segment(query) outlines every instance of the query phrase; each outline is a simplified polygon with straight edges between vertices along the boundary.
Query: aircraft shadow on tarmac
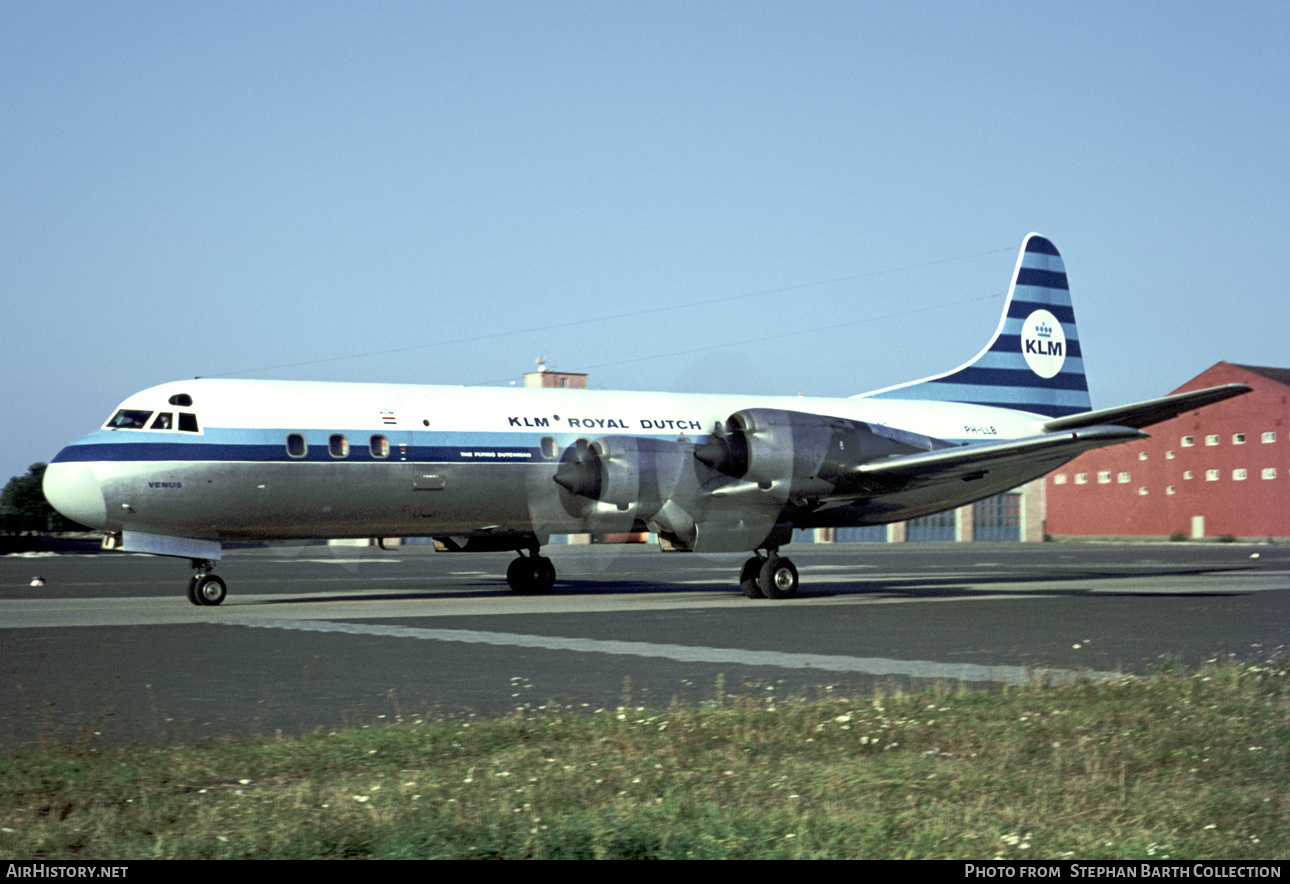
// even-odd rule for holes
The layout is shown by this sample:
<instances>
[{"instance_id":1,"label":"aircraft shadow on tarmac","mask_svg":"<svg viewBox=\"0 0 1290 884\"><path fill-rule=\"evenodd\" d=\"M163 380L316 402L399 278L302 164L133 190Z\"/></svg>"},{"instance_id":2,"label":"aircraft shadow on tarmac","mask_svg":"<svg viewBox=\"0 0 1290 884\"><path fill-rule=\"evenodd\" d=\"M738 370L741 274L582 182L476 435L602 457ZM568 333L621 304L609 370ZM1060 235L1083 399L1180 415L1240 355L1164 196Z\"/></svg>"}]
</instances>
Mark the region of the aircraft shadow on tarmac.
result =
<instances>
[{"instance_id":1,"label":"aircraft shadow on tarmac","mask_svg":"<svg viewBox=\"0 0 1290 884\"><path fill-rule=\"evenodd\" d=\"M1250 591L1158 588L1138 590L1128 587L1069 586L1071 582L1093 582L1180 577L1190 578L1257 570L1248 567L1141 569L1090 569L1044 570L1004 575L917 575L851 580L802 580L797 599L823 598L845 596L883 596L908 598L972 598L1000 592L1015 592L1031 596L1073 597L1082 596L1124 596L1197 597L1247 595ZM279 605L384 601L455 600L516 597L502 581L480 576L471 588L443 590L427 589L372 590L352 593L305 594L268 601L245 596L238 600L243 604ZM723 591L721 583L682 583L584 578L559 579L553 592L545 597L572 597L642 595L646 594L705 595ZM1056 581L1065 585L1049 588L1033 585ZM731 597L739 597L738 587L730 586ZM748 601L755 609L757 600Z\"/></svg>"}]
</instances>

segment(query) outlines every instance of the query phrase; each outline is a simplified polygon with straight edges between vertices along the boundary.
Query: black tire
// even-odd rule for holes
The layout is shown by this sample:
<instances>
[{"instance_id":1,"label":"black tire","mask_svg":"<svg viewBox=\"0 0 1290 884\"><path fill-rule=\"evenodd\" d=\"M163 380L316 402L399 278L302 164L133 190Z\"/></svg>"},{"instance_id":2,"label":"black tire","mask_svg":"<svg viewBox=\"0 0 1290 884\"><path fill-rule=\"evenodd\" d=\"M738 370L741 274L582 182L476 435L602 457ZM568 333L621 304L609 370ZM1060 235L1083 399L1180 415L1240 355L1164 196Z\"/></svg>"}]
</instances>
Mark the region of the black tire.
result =
<instances>
[{"instance_id":1,"label":"black tire","mask_svg":"<svg viewBox=\"0 0 1290 884\"><path fill-rule=\"evenodd\" d=\"M752 599L762 599L766 597L763 593L758 581L759 576L765 560L755 556L745 562L742 568L740 576L740 589L746 597Z\"/></svg>"},{"instance_id":2,"label":"black tire","mask_svg":"<svg viewBox=\"0 0 1290 884\"><path fill-rule=\"evenodd\" d=\"M556 580L556 570L550 559L543 557L536 557L533 569L533 592L539 594L547 594L553 590Z\"/></svg>"},{"instance_id":3,"label":"black tire","mask_svg":"<svg viewBox=\"0 0 1290 884\"><path fill-rule=\"evenodd\" d=\"M762 567L757 581L762 591L768 599L786 599L795 596L798 590L799 580L797 569L789 559L775 556L768 559Z\"/></svg>"},{"instance_id":4,"label":"black tire","mask_svg":"<svg viewBox=\"0 0 1290 884\"><path fill-rule=\"evenodd\" d=\"M196 606L202 606L203 602L197 592L196 588L199 577L195 575L188 581L187 592L187 596L190 603Z\"/></svg>"},{"instance_id":5,"label":"black tire","mask_svg":"<svg viewBox=\"0 0 1290 884\"><path fill-rule=\"evenodd\" d=\"M539 556L519 557L509 565L507 571L507 583L516 594L546 594L552 592L556 579L556 572L552 560Z\"/></svg>"},{"instance_id":6,"label":"black tire","mask_svg":"<svg viewBox=\"0 0 1290 884\"><path fill-rule=\"evenodd\" d=\"M517 593L521 593L524 591L525 579L525 573L528 567L528 560L523 557L512 560L507 569L506 580L510 588Z\"/></svg>"},{"instance_id":7,"label":"black tire","mask_svg":"<svg viewBox=\"0 0 1290 884\"><path fill-rule=\"evenodd\" d=\"M205 574L193 579L191 592L198 600L199 604L205 606L218 606L224 601L227 591L225 582L215 574Z\"/></svg>"}]
</instances>

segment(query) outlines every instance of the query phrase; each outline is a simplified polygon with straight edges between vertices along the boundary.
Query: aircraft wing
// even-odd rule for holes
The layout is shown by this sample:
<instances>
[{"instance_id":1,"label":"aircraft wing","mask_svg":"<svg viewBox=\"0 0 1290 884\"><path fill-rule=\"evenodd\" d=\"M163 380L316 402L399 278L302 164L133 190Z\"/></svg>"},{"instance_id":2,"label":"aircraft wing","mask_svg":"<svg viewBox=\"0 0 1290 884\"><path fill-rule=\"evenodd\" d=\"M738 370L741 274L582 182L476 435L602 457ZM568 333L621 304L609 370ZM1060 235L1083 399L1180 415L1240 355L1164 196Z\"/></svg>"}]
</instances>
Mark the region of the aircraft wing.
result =
<instances>
[{"instance_id":1,"label":"aircraft wing","mask_svg":"<svg viewBox=\"0 0 1290 884\"><path fill-rule=\"evenodd\" d=\"M1139 429L1170 419L1188 411L1250 392L1252 388L1243 384L1227 384L1116 407L1078 413L1052 419L1044 423L1045 432L1055 432L1104 425L1114 425Z\"/></svg>"},{"instance_id":2,"label":"aircraft wing","mask_svg":"<svg viewBox=\"0 0 1290 884\"><path fill-rule=\"evenodd\" d=\"M1134 427L1109 425L1081 428L1077 430L991 443L975 444L895 456L858 465L838 483L834 492L828 496L831 502L839 498L890 488L910 489L957 480L970 481L1000 471L1042 474L1086 451L1105 446L1150 437Z\"/></svg>"}]
</instances>

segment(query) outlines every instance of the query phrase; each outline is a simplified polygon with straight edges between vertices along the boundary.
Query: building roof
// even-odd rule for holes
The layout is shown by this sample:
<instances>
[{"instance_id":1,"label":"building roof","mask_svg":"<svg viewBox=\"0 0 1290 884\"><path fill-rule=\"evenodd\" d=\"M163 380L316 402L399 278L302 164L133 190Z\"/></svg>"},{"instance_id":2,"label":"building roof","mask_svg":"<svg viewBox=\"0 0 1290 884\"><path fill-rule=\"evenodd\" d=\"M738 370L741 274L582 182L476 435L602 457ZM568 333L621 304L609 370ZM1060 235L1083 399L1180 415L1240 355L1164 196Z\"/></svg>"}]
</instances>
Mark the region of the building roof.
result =
<instances>
[{"instance_id":1,"label":"building roof","mask_svg":"<svg viewBox=\"0 0 1290 884\"><path fill-rule=\"evenodd\" d=\"M1264 377L1286 386L1290 386L1290 368L1265 367L1239 364L1232 363L1236 367L1246 370Z\"/></svg>"}]
</instances>

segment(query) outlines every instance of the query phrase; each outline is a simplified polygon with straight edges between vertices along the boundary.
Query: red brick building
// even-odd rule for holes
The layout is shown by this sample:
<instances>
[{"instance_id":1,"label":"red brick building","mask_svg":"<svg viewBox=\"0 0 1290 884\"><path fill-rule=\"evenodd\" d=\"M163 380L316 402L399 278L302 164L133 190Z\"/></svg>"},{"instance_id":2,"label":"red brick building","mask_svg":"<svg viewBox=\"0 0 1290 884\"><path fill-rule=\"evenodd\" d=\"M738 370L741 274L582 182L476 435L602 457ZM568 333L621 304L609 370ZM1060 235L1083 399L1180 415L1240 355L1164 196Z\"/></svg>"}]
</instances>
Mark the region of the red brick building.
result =
<instances>
[{"instance_id":1,"label":"red brick building","mask_svg":"<svg viewBox=\"0 0 1290 884\"><path fill-rule=\"evenodd\" d=\"M1088 452L1046 478L1047 533L1054 536L1099 536L1132 535L1167 537L1180 534L1190 538L1230 536L1248 538L1290 538L1290 369L1249 366L1220 362L1173 392L1183 392L1229 383L1242 383L1254 388L1252 392L1147 428L1153 438Z\"/></svg>"}]
</instances>

